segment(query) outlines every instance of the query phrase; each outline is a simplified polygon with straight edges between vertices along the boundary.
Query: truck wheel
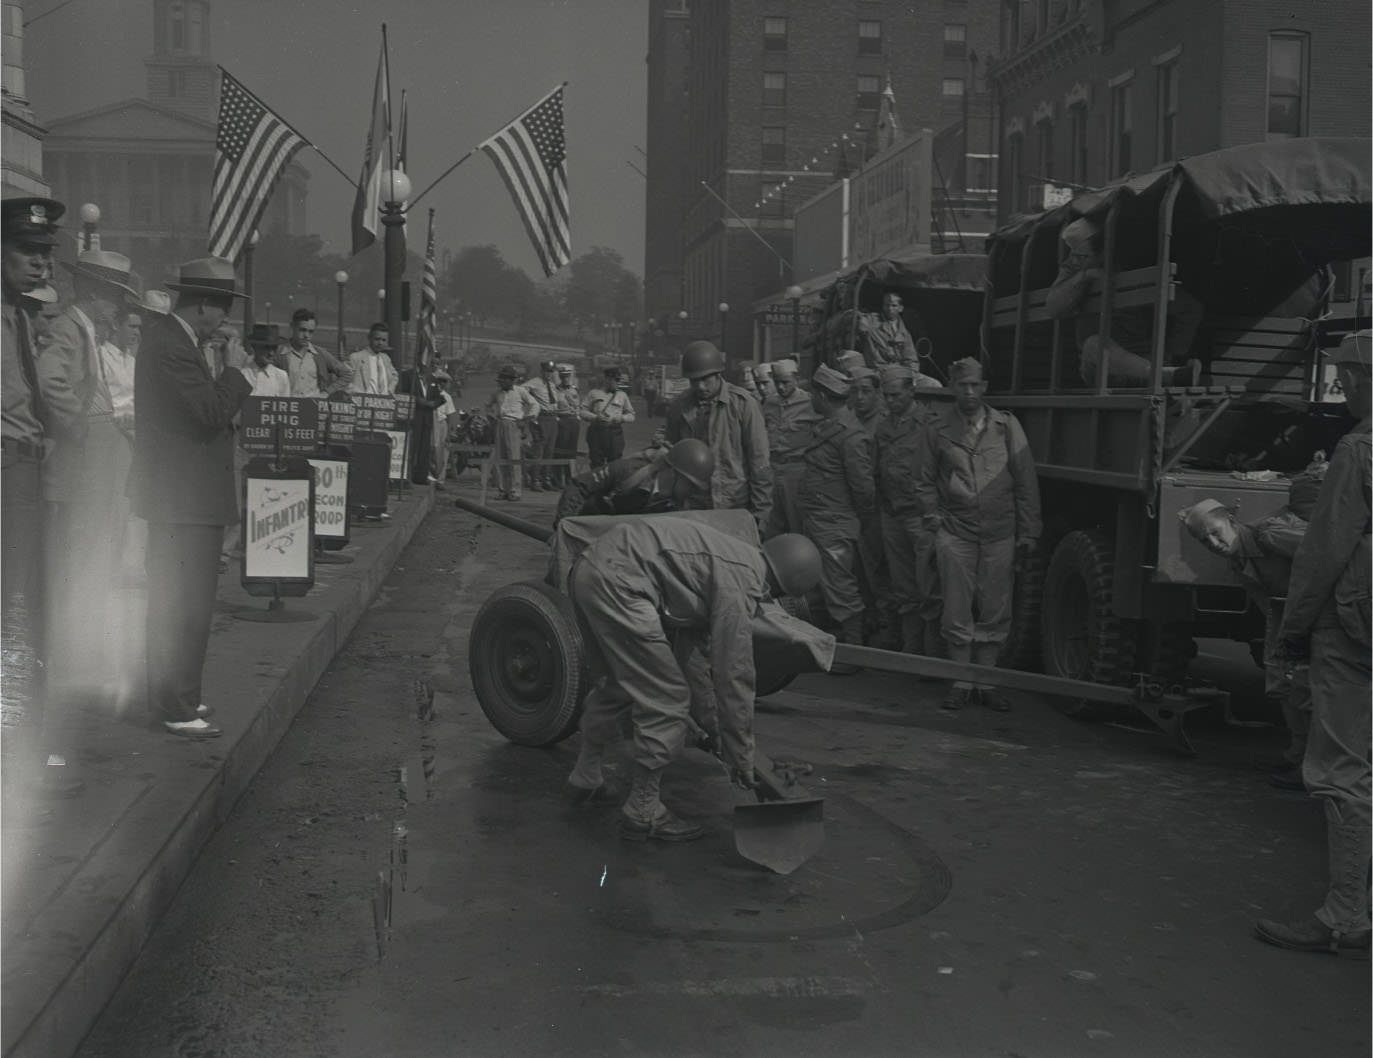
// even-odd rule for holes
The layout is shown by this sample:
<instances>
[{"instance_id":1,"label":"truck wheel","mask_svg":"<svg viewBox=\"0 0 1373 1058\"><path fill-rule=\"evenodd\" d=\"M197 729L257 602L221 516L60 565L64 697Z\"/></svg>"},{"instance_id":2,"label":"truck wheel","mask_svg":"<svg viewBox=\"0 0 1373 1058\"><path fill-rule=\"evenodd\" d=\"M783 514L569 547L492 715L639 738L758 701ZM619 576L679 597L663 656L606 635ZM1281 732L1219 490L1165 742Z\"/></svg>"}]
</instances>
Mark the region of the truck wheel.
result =
<instances>
[{"instance_id":1,"label":"truck wheel","mask_svg":"<svg viewBox=\"0 0 1373 1058\"><path fill-rule=\"evenodd\" d=\"M1130 679L1134 652L1125 632L1125 624L1111 610L1114 581L1114 550L1111 540L1099 530L1075 530L1065 535L1055 549L1045 575L1043 590L1042 629L1042 660L1046 674L1106 684L1123 684ZM1101 719L1113 714L1111 707L1081 699L1053 698L1054 705L1066 714L1081 719Z\"/></svg>"},{"instance_id":2,"label":"truck wheel","mask_svg":"<svg viewBox=\"0 0 1373 1058\"><path fill-rule=\"evenodd\" d=\"M546 746L562 740L575 731L587 683L584 671L582 642L569 599L541 582L520 582L501 587L487 599L476 614L468 643L470 675L480 707L493 726L510 741L527 746Z\"/></svg>"},{"instance_id":3,"label":"truck wheel","mask_svg":"<svg viewBox=\"0 0 1373 1058\"><path fill-rule=\"evenodd\" d=\"M1041 621L1045 571L1043 556L1037 551L1016 574L1014 588L1011 626L997 660L998 667L1026 671L1039 671L1041 659Z\"/></svg>"}]
</instances>

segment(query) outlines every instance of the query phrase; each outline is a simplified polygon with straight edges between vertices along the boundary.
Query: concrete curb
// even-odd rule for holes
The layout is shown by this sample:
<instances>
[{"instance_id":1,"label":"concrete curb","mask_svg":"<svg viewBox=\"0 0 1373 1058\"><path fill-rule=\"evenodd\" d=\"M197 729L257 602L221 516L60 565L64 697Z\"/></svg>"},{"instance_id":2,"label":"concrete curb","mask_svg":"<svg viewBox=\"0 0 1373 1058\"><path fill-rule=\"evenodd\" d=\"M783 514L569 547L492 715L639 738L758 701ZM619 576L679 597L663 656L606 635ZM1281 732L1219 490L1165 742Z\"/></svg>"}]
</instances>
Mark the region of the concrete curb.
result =
<instances>
[{"instance_id":1,"label":"concrete curb","mask_svg":"<svg viewBox=\"0 0 1373 1058\"><path fill-rule=\"evenodd\" d=\"M101 745L103 758L114 764L91 775L88 789L70 804L76 807L35 840L33 862L73 861L66 869L48 869L53 892L37 907L20 935L7 937L4 951L3 1050L4 1058L59 1058L73 1054L124 977L203 848L248 787L369 605L436 500L432 490L413 488L384 535L370 528L354 535L360 551L351 567L319 567L334 571L326 588L287 605L319 613L319 620L282 626L235 621L218 612L205 674L206 697L217 691L226 734L213 742L188 744L147 730L113 730ZM266 605L233 587L221 586L219 605ZM149 758L150 738L159 752ZM161 743L178 742L163 753Z\"/></svg>"}]
</instances>

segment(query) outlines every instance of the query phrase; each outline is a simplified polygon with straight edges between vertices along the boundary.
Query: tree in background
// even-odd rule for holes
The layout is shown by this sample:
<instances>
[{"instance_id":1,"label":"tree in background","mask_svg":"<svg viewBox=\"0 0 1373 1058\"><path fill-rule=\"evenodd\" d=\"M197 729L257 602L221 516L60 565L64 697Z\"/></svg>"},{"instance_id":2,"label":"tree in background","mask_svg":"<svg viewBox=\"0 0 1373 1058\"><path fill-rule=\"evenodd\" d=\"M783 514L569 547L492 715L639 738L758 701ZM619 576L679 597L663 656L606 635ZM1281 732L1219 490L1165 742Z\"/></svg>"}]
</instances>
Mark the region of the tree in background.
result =
<instances>
[{"instance_id":1,"label":"tree in background","mask_svg":"<svg viewBox=\"0 0 1373 1058\"><path fill-rule=\"evenodd\" d=\"M573 260L568 267L568 277L564 293L564 303L567 314L576 325L578 337L588 328L595 332L602 324L638 320L642 311L642 284L637 276L624 267L622 255L609 247L594 247L588 252Z\"/></svg>"}]
</instances>

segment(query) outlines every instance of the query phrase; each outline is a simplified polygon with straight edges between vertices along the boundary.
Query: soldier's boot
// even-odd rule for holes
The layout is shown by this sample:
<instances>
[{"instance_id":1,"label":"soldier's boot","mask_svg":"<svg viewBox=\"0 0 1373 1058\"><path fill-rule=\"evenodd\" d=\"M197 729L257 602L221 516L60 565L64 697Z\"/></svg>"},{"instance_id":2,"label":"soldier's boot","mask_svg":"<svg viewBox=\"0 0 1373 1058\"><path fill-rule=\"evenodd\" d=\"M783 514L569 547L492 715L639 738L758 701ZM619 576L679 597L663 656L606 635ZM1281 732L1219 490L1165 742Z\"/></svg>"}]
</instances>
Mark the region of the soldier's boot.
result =
<instances>
[{"instance_id":1,"label":"soldier's boot","mask_svg":"<svg viewBox=\"0 0 1373 1058\"><path fill-rule=\"evenodd\" d=\"M582 790L594 790L604 785L602 766L604 759L604 747L594 743L582 735L580 742L578 756L573 770L566 781L572 786Z\"/></svg>"},{"instance_id":2,"label":"soldier's boot","mask_svg":"<svg viewBox=\"0 0 1373 1058\"><path fill-rule=\"evenodd\" d=\"M668 842L685 842L695 840L703 836L704 830L700 825L683 820L672 814L660 801L661 769L652 769L636 764L632 788L621 810L618 829L621 839L637 842L652 840Z\"/></svg>"},{"instance_id":3,"label":"soldier's boot","mask_svg":"<svg viewBox=\"0 0 1373 1058\"><path fill-rule=\"evenodd\" d=\"M1342 954L1366 960L1370 953L1367 876L1370 853L1370 831L1366 825L1338 822L1339 811L1332 803L1326 806L1330 886L1322 909L1326 918L1314 915L1300 921L1287 923L1263 919L1256 924L1255 933L1264 942L1293 950ZM1347 923L1343 928L1330 927L1327 923L1328 918Z\"/></svg>"},{"instance_id":4,"label":"soldier's boot","mask_svg":"<svg viewBox=\"0 0 1373 1058\"><path fill-rule=\"evenodd\" d=\"M857 645L862 646L862 618L860 614L843 620L840 624L837 637L841 643ZM851 675L860 671L860 666L835 661L828 670L831 675Z\"/></svg>"}]
</instances>

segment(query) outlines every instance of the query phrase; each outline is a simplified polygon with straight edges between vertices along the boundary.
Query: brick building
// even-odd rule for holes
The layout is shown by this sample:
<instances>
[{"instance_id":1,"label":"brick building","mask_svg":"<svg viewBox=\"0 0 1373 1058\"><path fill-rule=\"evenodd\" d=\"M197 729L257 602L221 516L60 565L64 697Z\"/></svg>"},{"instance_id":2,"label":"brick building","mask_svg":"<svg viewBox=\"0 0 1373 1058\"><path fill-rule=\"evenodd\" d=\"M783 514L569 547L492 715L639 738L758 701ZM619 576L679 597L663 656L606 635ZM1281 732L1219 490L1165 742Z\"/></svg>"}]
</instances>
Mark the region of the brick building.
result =
<instances>
[{"instance_id":1,"label":"brick building","mask_svg":"<svg viewBox=\"0 0 1373 1058\"><path fill-rule=\"evenodd\" d=\"M1001 117L1000 216L1042 208L1044 184L1099 186L1127 172L1147 170L1171 160L1231 146L1290 136L1368 136L1370 127L1369 63L1370 7L1366 0L1323 0L1319 3L1263 0L1003 0L998 59L988 70L998 95Z\"/></svg>"},{"instance_id":2,"label":"brick building","mask_svg":"<svg viewBox=\"0 0 1373 1058\"><path fill-rule=\"evenodd\" d=\"M793 209L863 162L888 77L902 128L940 130L963 120L973 55L986 56L994 48L995 0L666 0L653 6L649 33L648 176L645 265L648 313L690 337L720 334L719 303L729 303L726 346L735 351L751 348L753 322L747 309L759 299L789 285ZM671 286L671 261L680 263L677 288ZM680 310L689 314L684 329L676 316ZM834 150L843 135L851 140Z\"/></svg>"},{"instance_id":3,"label":"brick building","mask_svg":"<svg viewBox=\"0 0 1373 1058\"><path fill-rule=\"evenodd\" d=\"M55 195L73 211L87 201L101 207L100 237L105 248L128 254L147 284L154 287L175 273L178 263L206 253L217 112L218 71L211 56L210 0L153 0L153 53L144 61L147 98L126 100L50 121L44 148L45 170ZM309 172L292 162L274 191L262 229L281 227L293 234L304 233Z\"/></svg>"}]
</instances>

